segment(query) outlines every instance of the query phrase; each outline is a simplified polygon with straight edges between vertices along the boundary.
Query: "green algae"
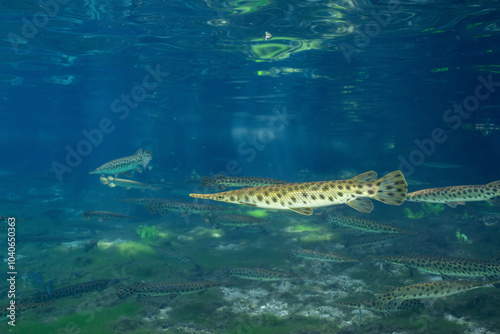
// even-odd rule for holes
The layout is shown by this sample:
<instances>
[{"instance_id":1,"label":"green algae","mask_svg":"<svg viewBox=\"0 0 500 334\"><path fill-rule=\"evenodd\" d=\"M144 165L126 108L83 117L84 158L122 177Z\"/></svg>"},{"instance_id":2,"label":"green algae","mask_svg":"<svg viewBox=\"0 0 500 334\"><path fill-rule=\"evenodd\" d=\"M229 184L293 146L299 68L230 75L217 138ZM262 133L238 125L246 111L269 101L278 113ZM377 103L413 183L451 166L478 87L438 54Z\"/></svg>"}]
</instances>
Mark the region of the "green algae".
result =
<instances>
[{"instance_id":1,"label":"green algae","mask_svg":"<svg viewBox=\"0 0 500 334\"><path fill-rule=\"evenodd\" d=\"M94 310L90 309L72 314L62 316L48 324L43 323L37 319L30 320L25 317L20 318L16 323L15 332L20 333L40 334L55 333L84 333L113 334L110 324L115 320L117 316L134 316L139 308L139 305L133 302L119 304L114 307L97 308ZM81 301L77 300L74 302L78 303Z\"/></svg>"},{"instance_id":2,"label":"green algae","mask_svg":"<svg viewBox=\"0 0 500 334\"><path fill-rule=\"evenodd\" d=\"M154 239L158 238L159 233L158 232L155 225L149 226L139 225L136 230L137 234L143 239Z\"/></svg>"},{"instance_id":3,"label":"green algae","mask_svg":"<svg viewBox=\"0 0 500 334\"><path fill-rule=\"evenodd\" d=\"M229 329L223 333L235 333L270 334L308 333L320 333L325 334L336 333L340 330L334 323L321 321L319 318L313 318L297 315L285 318L281 318L269 313L264 313L258 316L254 316L242 315L235 318L232 318L228 324Z\"/></svg>"}]
</instances>

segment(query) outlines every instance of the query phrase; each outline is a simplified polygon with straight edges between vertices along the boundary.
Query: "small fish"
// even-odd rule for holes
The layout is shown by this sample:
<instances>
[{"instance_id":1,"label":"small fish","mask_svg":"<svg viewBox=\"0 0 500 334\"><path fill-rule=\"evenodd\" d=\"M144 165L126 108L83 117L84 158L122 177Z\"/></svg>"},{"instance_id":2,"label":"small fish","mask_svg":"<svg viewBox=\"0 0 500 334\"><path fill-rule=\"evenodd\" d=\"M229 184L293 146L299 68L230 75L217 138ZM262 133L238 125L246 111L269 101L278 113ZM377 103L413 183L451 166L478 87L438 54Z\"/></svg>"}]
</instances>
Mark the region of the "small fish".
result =
<instances>
[{"instance_id":1,"label":"small fish","mask_svg":"<svg viewBox=\"0 0 500 334\"><path fill-rule=\"evenodd\" d=\"M143 151L140 148L134 155L121 158L108 162L102 165L95 170L88 174L110 174L115 176L115 177L119 174L135 171L142 172L142 169L147 167L152 158L152 153L148 150Z\"/></svg>"},{"instance_id":2,"label":"small fish","mask_svg":"<svg viewBox=\"0 0 500 334\"><path fill-rule=\"evenodd\" d=\"M154 296L177 295L181 295L197 293L200 294L211 288L225 285L226 283L221 282L201 281L194 282L164 283L148 284L140 282L135 282L131 287L127 286L121 286L116 291L117 296L121 299L126 298L135 294L140 295Z\"/></svg>"},{"instance_id":3,"label":"small fish","mask_svg":"<svg viewBox=\"0 0 500 334\"><path fill-rule=\"evenodd\" d=\"M395 171L377 180L377 175L373 170L347 180L298 183L252 187L212 194L190 194L191 197L263 208L281 210L291 210L303 215L312 215L313 209L338 204L346 204L361 212L368 213L372 211L373 205L369 198L377 200L390 205L399 205L403 203L407 192L407 185L403 175L400 171Z\"/></svg>"},{"instance_id":4,"label":"small fish","mask_svg":"<svg viewBox=\"0 0 500 334\"><path fill-rule=\"evenodd\" d=\"M454 208L458 205L465 205L465 202L480 201L485 201L494 205L500 205L500 180L483 185L476 185L454 186L426 189L406 194L406 201L414 202L433 203L444 203L453 208Z\"/></svg>"},{"instance_id":5,"label":"small fish","mask_svg":"<svg viewBox=\"0 0 500 334\"><path fill-rule=\"evenodd\" d=\"M415 284L397 288L387 293L381 294L376 294L376 298L380 301L383 306L393 303L393 305L400 305L402 301L412 299L420 299L439 298L448 296L475 289L481 288L488 285L496 285L500 283L500 281L463 281L438 281Z\"/></svg>"},{"instance_id":6,"label":"small fish","mask_svg":"<svg viewBox=\"0 0 500 334\"><path fill-rule=\"evenodd\" d=\"M116 178L112 176L108 176L107 179L104 175L100 177L100 182L105 185L107 185L112 188L115 187L123 187L127 189L131 189L131 188L144 190L145 189L154 190L158 190L162 188L160 187L155 187L151 185L131 180L126 179L122 179Z\"/></svg>"},{"instance_id":7,"label":"small fish","mask_svg":"<svg viewBox=\"0 0 500 334\"><path fill-rule=\"evenodd\" d=\"M216 228L220 228L221 226L236 227L254 226L258 226L269 223L269 220L260 219L255 217L244 215L221 215L217 216L209 216L207 219L210 225L214 225Z\"/></svg>"},{"instance_id":8,"label":"small fish","mask_svg":"<svg viewBox=\"0 0 500 334\"><path fill-rule=\"evenodd\" d=\"M333 305L340 307L345 307L361 309L366 309L372 311L377 311L387 313L408 311L421 308L425 306L420 300L416 299L412 299L404 300L400 303L394 304L385 304L381 299L377 298L368 299L359 301L347 302L342 303L342 302L333 303Z\"/></svg>"},{"instance_id":9,"label":"small fish","mask_svg":"<svg viewBox=\"0 0 500 334\"><path fill-rule=\"evenodd\" d=\"M25 283L26 284L36 289L41 292L46 293L49 295L52 295L52 291L53 279L52 279L48 281L44 281L43 276L41 273L36 272L32 270L30 270L26 272L21 276Z\"/></svg>"},{"instance_id":10,"label":"small fish","mask_svg":"<svg viewBox=\"0 0 500 334\"><path fill-rule=\"evenodd\" d=\"M290 273L275 270L271 270L263 268L257 267L240 267L238 268L231 268L223 270L218 273L219 275L227 277L227 276L240 278L243 279L263 281L281 281L291 279L295 279L296 277Z\"/></svg>"},{"instance_id":11,"label":"small fish","mask_svg":"<svg viewBox=\"0 0 500 334\"><path fill-rule=\"evenodd\" d=\"M221 175L216 175L213 177L206 176L201 179L201 183L203 187L207 189L211 189L217 186L217 190L221 191L229 187L250 187L270 185L280 184L284 184L288 182L279 180L267 178L253 177L229 177Z\"/></svg>"},{"instance_id":12,"label":"small fish","mask_svg":"<svg viewBox=\"0 0 500 334\"><path fill-rule=\"evenodd\" d=\"M493 262L479 260L450 257L426 256L399 255L391 256L379 256L371 255L369 256L375 259L397 265L402 265L408 267L417 269L421 271L437 275L452 276L483 277L491 277L500 275L500 264Z\"/></svg>"},{"instance_id":13,"label":"small fish","mask_svg":"<svg viewBox=\"0 0 500 334\"><path fill-rule=\"evenodd\" d=\"M103 221L109 219L119 219L128 218L132 218L134 217L127 216L119 213L104 211L86 211L82 213L82 217L86 220L94 219L98 219L98 221Z\"/></svg>"},{"instance_id":14,"label":"small fish","mask_svg":"<svg viewBox=\"0 0 500 334\"><path fill-rule=\"evenodd\" d=\"M364 237L358 237L352 238L346 242L345 247L357 248L385 244L404 237L408 234L396 233L391 233L389 234L381 234L371 235Z\"/></svg>"},{"instance_id":15,"label":"small fish","mask_svg":"<svg viewBox=\"0 0 500 334\"><path fill-rule=\"evenodd\" d=\"M24 236L24 235L19 238L22 242L30 242L49 243L53 242L56 243L69 242L74 241L78 239L83 239L88 238L88 236L72 235L73 236L63 235L28 235Z\"/></svg>"},{"instance_id":16,"label":"small fish","mask_svg":"<svg viewBox=\"0 0 500 334\"><path fill-rule=\"evenodd\" d=\"M42 292L38 292L25 299L24 302L43 303L52 300L56 300L68 297L80 295L86 293L103 290L109 286L119 283L122 280L116 279L99 279L101 280L96 280L72 285L53 290L51 295Z\"/></svg>"},{"instance_id":17,"label":"small fish","mask_svg":"<svg viewBox=\"0 0 500 334\"><path fill-rule=\"evenodd\" d=\"M195 203L177 201L173 201L164 199L158 199L155 201L151 201L145 205L145 209L151 214L161 213L161 215L165 215L171 212L177 212L187 214L207 214L212 213L218 211L223 211L227 209L211 205Z\"/></svg>"},{"instance_id":18,"label":"small fish","mask_svg":"<svg viewBox=\"0 0 500 334\"><path fill-rule=\"evenodd\" d=\"M322 262L332 262L336 263L347 262L357 262L358 260L347 257L339 254L328 252L319 251L299 248L294 248L285 250L285 256L291 259L301 259L317 261Z\"/></svg>"},{"instance_id":19,"label":"small fish","mask_svg":"<svg viewBox=\"0 0 500 334\"><path fill-rule=\"evenodd\" d=\"M372 220L340 216L332 214L325 214L323 217L323 221L326 223L332 223L337 225L351 228L361 230L365 232L376 233L414 233L409 231L402 229L396 226L389 225L377 222Z\"/></svg>"},{"instance_id":20,"label":"small fish","mask_svg":"<svg viewBox=\"0 0 500 334\"><path fill-rule=\"evenodd\" d=\"M430 168L445 169L451 169L462 168L465 166L460 165L443 162L427 162L422 165L424 167Z\"/></svg>"},{"instance_id":21,"label":"small fish","mask_svg":"<svg viewBox=\"0 0 500 334\"><path fill-rule=\"evenodd\" d=\"M133 198L131 199L127 199L119 200L122 202L131 203L133 204L145 206L152 203L159 203L165 200L161 199L155 198Z\"/></svg>"},{"instance_id":22,"label":"small fish","mask_svg":"<svg viewBox=\"0 0 500 334\"><path fill-rule=\"evenodd\" d=\"M189 257L183 256L171 250L154 245L153 245L149 243L147 244L159 255L167 259L175 260L177 262L184 264L190 264L194 265L198 270L200 267L193 259Z\"/></svg>"}]
</instances>

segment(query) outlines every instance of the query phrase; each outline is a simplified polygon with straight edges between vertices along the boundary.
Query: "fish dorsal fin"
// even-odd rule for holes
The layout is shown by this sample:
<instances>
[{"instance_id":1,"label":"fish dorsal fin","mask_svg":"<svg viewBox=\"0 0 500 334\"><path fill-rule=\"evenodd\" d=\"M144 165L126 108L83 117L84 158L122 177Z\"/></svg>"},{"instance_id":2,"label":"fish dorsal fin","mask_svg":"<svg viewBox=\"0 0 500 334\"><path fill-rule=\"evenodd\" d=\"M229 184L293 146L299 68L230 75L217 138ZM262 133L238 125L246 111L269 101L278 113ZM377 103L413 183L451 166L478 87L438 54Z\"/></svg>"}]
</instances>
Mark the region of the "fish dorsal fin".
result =
<instances>
[{"instance_id":1,"label":"fish dorsal fin","mask_svg":"<svg viewBox=\"0 0 500 334\"><path fill-rule=\"evenodd\" d=\"M487 186L500 187L500 180L492 182L491 182L485 185Z\"/></svg>"},{"instance_id":2,"label":"fish dorsal fin","mask_svg":"<svg viewBox=\"0 0 500 334\"><path fill-rule=\"evenodd\" d=\"M374 171L369 171L364 173L363 173L356 176L350 179L351 181L360 182L366 182L373 181L377 180L377 173Z\"/></svg>"},{"instance_id":3,"label":"fish dorsal fin","mask_svg":"<svg viewBox=\"0 0 500 334\"><path fill-rule=\"evenodd\" d=\"M496 196L491 198L486 201L487 202L491 204L496 206L500 206L500 196Z\"/></svg>"},{"instance_id":4,"label":"fish dorsal fin","mask_svg":"<svg viewBox=\"0 0 500 334\"><path fill-rule=\"evenodd\" d=\"M347 205L357 210L358 211L365 213L370 213L373 209L374 208L373 204L369 198L365 198L361 197L362 198L357 198L353 200L346 202Z\"/></svg>"},{"instance_id":5,"label":"fish dorsal fin","mask_svg":"<svg viewBox=\"0 0 500 334\"><path fill-rule=\"evenodd\" d=\"M142 148L138 149L134 155L141 155L142 153Z\"/></svg>"},{"instance_id":6,"label":"fish dorsal fin","mask_svg":"<svg viewBox=\"0 0 500 334\"><path fill-rule=\"evenodd\" d=\"M296 208L290 207L289 209L293 211L302 215L306 215L308 216L312 215L313 211L313 209L311 208Z\"/></svg>"}]
</instances>

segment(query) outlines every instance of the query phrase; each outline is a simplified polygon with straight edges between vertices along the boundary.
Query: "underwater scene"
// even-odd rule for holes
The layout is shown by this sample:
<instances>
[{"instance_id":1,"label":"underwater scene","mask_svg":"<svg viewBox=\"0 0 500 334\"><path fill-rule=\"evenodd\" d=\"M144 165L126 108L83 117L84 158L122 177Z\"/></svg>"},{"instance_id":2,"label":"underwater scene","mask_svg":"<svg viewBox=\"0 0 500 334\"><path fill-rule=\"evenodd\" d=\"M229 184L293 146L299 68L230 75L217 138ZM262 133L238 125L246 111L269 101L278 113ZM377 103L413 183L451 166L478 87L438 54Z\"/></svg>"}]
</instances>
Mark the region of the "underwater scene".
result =
<instances>
[{"instance_id":1,"label":"underwater scene","mask_svg":"<svg viewBox=\"0 0 500 334\"><path fill-rule=\"evenodd\" d=\"M500 334L500 0L419 0L16 0L0 2L0 146L0 246L4 279L0 287L0 333L111 334L185 333L214 334L443 333Z\"/></svg>"}]
</instances>

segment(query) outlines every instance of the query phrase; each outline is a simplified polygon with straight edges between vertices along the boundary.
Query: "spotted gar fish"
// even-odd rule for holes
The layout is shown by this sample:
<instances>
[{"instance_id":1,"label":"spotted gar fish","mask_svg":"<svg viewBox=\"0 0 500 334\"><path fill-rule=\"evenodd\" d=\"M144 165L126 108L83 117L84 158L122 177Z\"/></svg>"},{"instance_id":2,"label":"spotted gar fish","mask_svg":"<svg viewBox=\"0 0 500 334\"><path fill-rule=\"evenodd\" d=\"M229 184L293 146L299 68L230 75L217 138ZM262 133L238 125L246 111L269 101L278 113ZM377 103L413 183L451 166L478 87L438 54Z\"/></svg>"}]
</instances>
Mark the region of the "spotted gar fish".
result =
<instances>
[{"instance_id":1,"label":"spotted gar fish","mask_svg":"<svg viewBox=\"0 0 500 334\"><path fill-rule=\"evenodd\" d=\"M176 201L160 198L137 198L133 199L125 199L120 201L138 205L142 205L149 213L154 214L159 213L165 215L171 212L175 212L191 214L208 214L213 213L219 211L224 211L228 210L225 208L211 205L195 203Z\"/></svg>"},{"instance_id":2,"label":"spotted gar fish","mask_svg":"<svg viewBox=\"0 0 500 334\"><path fill-rule=\"evenodd\" d=\"M279 184L284 184L288 182L279 180L267 178L253 177L231 177L220 175L216 175L213 177L206 176L201 179L201 183L203 187L207 189L211 189L217 186L217 190L221 191L229 187L250 187L270 185Z\"/></svg>"},{"instance_id":3,"label":"spotted gar fish","mask_svg":"<svg viewBox=\"0 0 500 334\"><path fill-rule=\"evenodd\" d=\"M348 227L360 230L367 232L376 233L413 233L395 226L389 225L381 223L371 220L349 217L339 216L332 214L326 214L323 218L324 222L328 223L332 223L341 226Z\"/></svg>"},{"instance_id":4,"label":"spotted gar fish","mask_svg":"<svg viewBox=\"0 0 500 334\"><path fill-rule=\"evenodd\" d=\"M34 303L44 303L52 300L56 300L72 296L77 296L86 293L103 290L112 285L116 284L121 281L117 279L99 279L101 280L96 280L72 285L52 290L51 294L46 293L38 292L23 300L23 302Z\"/></svg>"},{"instance_id":5,"label":"spotted gar fish","mask_svg":"<svg viewBox=\"0 0 500 334\"><path fill-rule=\"evenodd\" d=\"M285 250L285 256L291 259L301 259L317 261L322 262L332 262L336 263L347 262L357 262L358 260L347 257L339 254L328 252L319 251L299 248L293 248Z\"/></svg>"},{"instance_id":6,"label":"spotted gar fish","mask_svg":"<svg viewBox=\"0 0 500 334\"><path fill-rule=\"evenodd\" d=\"M222 282L200 281L194 282L166 283L148 284L139 282L135 282L132 286L120 286L116 291L118 298L123 299L133 295L161 296L170 295L181 295L186 294L201 293L211 288L225 285L227 284Z\"/></svg>"},{"instance_id":7,"label":"spotted gar fish","mask_svg":"<svg viewBox=\"0 0 500 334\"><path fill-rule=\"evenodd\" d=\"M485 201L494 205L500 205L500 180L483 185L473 185L457 186L434 188L417 191L407 194L406 199L408 201L414 202L435 203L444 203L454 208L458 205L465 205L465 202L480 201Z\"/></svg>"},{"instance_id":8,"label":"spotted gar fish","mask_svg":"<svg viewBox=\"0 0 500 334\"><path fill-rule=\"evenodd\" d=\"M128 218L132 218L134 217L127 216L119 213L104 211L86 211L82 213L82 217L86 220L94 219L98 219L98 221L103 221L109 219L119 219Z\"/></svg>"},{"instance_id":9,"label":"spotted gar fish","mask_svg":"<svg viewBox=\"0 0 500 334\"><path fill-rule=\"evenodd\" d=\"M200 267L192 258L181 255L171 250L154 245L153 245L149 243L147 244L159 255L167 259L170 259L183 264L190 264L194 265L198 270Z\"/></svg>"},{"instance_id":10,"label":"spotted gar fish","mask_svg":"<svg viewBox=\"0 0 500 334\"><path fill-rule=\"evenodd\" d=\"M385 304L381 299L377 298L368 299L359 301L347 302L341 302L333 303L333 305L340 307L346 307L360 309L366 309L372 311L380 311L386 313L399 312L408 311L424 307L424 304L420 300L416 299L412 299L404 300L400 303L392 304Z\"/></svg>"},{"instance_id":11,"label":"spotted gar fish","mask_svg":"<svg viewBox=\"0 0 500 334\"><path fill-rule=\"evenodd\" d=\"M259 226L270 222L267 220L245 215L217 215L219 216L212 215L207 218L209 224L213 225L217 228L220 228L222 226L238 227L253 226Z\"/></svg>"},{"instance_id":12,"label":"spotted gar fish","mask_svg":"<svg viewBox=\"0 0 500 334\"><path fill-rule=\"evenodd\" d=\"M407 236L407 234L397 233L392 233L388 234L378 234L366 236L352 238L347 241L345 245L347 247L358 248L362 247L378 245L387 243Z\"/></svg>"},{"instance_id":13,"label":"spotted gar fish","mask_svg":"<svg viewBox=\"0 0 500 334\"><path fill-rule=\"evenodd\" d=\"M161 213L161 215L165 215L171 212L177 212L191 214L207 214L212 213L218 211L222 211L227 210L224 208L206 204L184 202L178 201L174 201L163 199L158 199L160 200L150 202L145 205L145 209L151 214Z\"/></svg>"},{"instance_id":14,"label":"spotted gar fish","mask_svg":"<svg viewBox=\"0 0 500 334\"><path fill-rule=\"evenodd\" d=\"M133 171L142 172L142 169L147 167L152 158L152 153L148 150L143 151L140 148L134 155L121 158L108 162L102 165L93 171L88 174L110 174L116 176L117 174L130 172Z\"/></svg>"},{"instance_id":15,"label":"spotted gar fish","mask_svg":"<svg viewBox=\"0 0 500 334\"><path fill-rule=\"evenodd\" d=\"M421 283L397 288L385 294L376 294L376 298L381 302L381 305L387 305L395 301L394 305L398 305L402 301L412 299L419 299L440 298L483 287L489 285L496 285L500 283L500 281L463 281L440 281Z\"/></svg>"},{"instance_id":16,"label":"spotted gar fish","mask_svg":"<svg viewBox=\"0 0 500 334\"><path fill-rule=\"evenodd\" d=\"M500 275L500 266L498 263L472 259L468 259L452 257L424 256L401 255L391 256L379 256L371 255L369 256L375 259L397 265L401 265L438 275L453 276L484 277L491 277Z\"/></svg>"},{"instance_id":17,"label":"spotted gar fish","mask_svg":"<svg viewBox=\"0 0 500 334\"><path fill-rule=\"evenodd\" d=\"M220 277L227 277L227 276L240 278L243 279L265 281L279 281L296 278L293 274L281 271L267 269L258 267L236 267L220 271L216 274Z\"/></svg>"},{"instance_id":18,"label":"spotted gar fish","mask_svg":"<svg viewBox=\"0 0 500 334\"><path fill-rule=\"evenodd\" d=\"M131 180L125 179L116 178L112 176L104 177L106 176L101 176L100 179L101 184L107 185L112 188L115 187L123 187L127 189L131 189L131 188L144 190L145 189L154 190L158 190L162 188L160 187L155 187L151 185Z\"/></svg>"},{"instance_id":19,"label":"spotted gar fish","mask_svg":"<svg viewBox=\"0 0 500 334\"><path fill-rule=\"evenodd\" d=\"M271 209L284 210L291 210L303 215L312 215L314 208L322 207L339 204L346 204L359 211L367 213L372 211L373 205L369 197L390 205L399 205L403 203L407 192L407 184L403 175L400 171L395 171L377 180L377 174L373 171L369 171L347 180L310 182L304 183L293 183L245 188L213 194L190 194L191 197Z\"/></svg>"}]
</instances>

